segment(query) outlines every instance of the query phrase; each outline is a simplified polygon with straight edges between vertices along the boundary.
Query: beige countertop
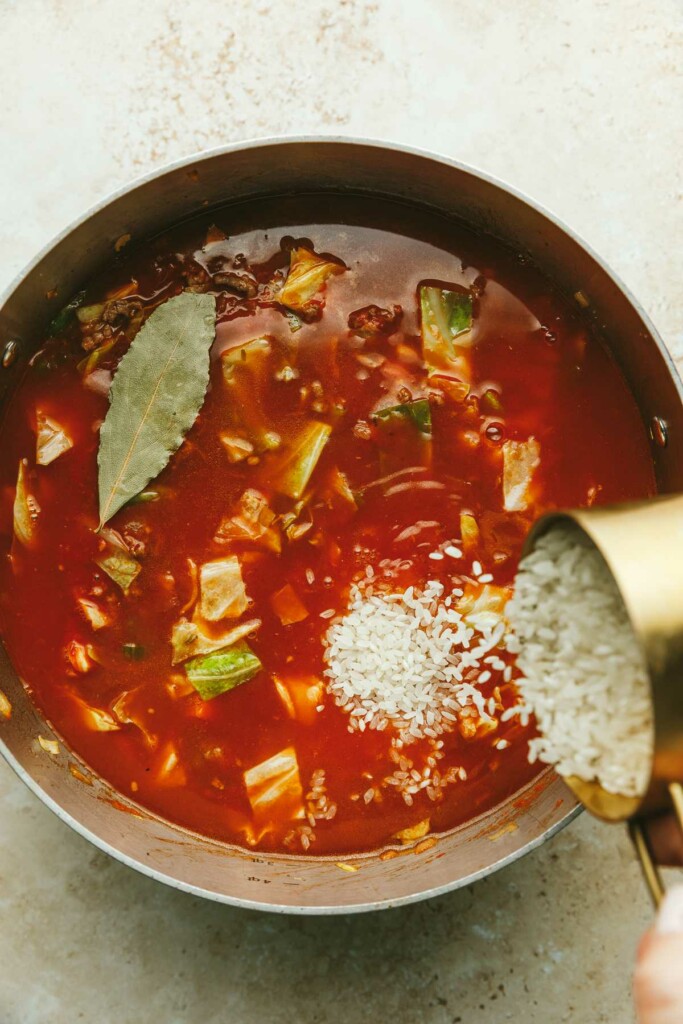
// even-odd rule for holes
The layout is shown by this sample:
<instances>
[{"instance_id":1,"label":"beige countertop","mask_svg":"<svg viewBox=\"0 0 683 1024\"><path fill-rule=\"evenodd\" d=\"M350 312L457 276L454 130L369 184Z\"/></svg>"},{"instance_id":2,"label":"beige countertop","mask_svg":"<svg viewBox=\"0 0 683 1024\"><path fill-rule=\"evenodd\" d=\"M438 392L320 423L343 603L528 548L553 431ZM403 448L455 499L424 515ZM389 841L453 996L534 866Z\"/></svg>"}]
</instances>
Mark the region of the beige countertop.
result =
<instances>
[{"instance_id":1,"label":"beige countertop","mask_svg":"<svg viewBox=\"0 0 683 1024\"><path fill-rule=\"evenodd\" d=\"M199 149L258 135L310 132L370 135L441 151L504 178L557 213L607 259L648 310L674 354L683 359L683 3L674 0L645 5L637 0L512 0L500 5L460 4L450 0L250 0L97 0L0 0L0 289L50 237L102 195L148 169ZM110 860L57 820L2 764L0 776L0 1024L265 1024L363 1024L627 1023L633 1020L628 982L635 946L651 914L624 830L598 826L585 815L543 848L477 886L426 903L369 916L316 919L283 918L214 905L163 887Z\"/></svg>"}]
</instances>

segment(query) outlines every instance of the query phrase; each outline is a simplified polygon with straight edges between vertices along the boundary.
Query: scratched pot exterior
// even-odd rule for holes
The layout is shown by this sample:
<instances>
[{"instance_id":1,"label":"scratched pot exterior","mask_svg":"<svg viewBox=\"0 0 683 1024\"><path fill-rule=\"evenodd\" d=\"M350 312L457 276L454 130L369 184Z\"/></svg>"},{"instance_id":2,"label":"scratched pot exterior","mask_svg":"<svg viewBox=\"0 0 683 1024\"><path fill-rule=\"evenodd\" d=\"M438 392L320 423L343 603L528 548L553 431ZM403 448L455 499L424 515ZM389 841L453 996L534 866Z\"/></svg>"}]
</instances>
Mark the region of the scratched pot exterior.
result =
<instances>
[{"instance_id":1,"label":"scratched pot exterior","mask_svg":"<svg viewBox=\"0 0 683 1024\"><path fill-rule=\"evenodd\" d=\"M637 398L643 419L654 423L652 447L660 490L683 490L683 389L662 343L632 298L595 255L553 218L512 190L478 172L442 158L399 147L342 139L291 139L243 144L200 155L139 181L94 209L57 239L17 280L0 304L0 406L8 400L48 322L75 291L110 259L122 238L142 239L178 220L218 205L259 196L308 192L371 192L429 206L497 237L537 263L569 296L579 292L589 301L587 313L606 340ZM0 723L0 750L30 788L65 821L100 848L142 872L181 889L228 903L283 912L330 913L377 909L424 898L481 878L539 845L579 813L575 798L557 777L548 770L524 790L489 813L441 838L430 849L345 859L346 870L333 860L258 855L200 837L150 815L97 779L68 749L53 757L39 747L37 736L53 737L52 730L29 701L2 648L0 652L0 686L13 706L11 718Z\"/></svg>"}]
</instances>

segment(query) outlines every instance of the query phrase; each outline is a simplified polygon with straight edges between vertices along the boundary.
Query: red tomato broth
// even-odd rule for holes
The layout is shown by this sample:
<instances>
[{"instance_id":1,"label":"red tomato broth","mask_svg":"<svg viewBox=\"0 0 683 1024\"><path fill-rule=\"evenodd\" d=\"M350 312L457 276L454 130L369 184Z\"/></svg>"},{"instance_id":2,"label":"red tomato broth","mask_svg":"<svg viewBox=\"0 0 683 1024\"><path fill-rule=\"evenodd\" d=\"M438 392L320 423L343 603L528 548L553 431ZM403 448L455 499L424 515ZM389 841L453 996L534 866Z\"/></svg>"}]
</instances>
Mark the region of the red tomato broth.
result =
<instances>
[{"instance_id":1,"label":"red tomato broth","mask_svg":"<svg viewBox=\"0 0 683 1024\"><path fill-rule=\"evenodd\" d=\"M477 556L499 585L510 586L532 513L501 511L501 440L536 437L542 446L534 514L549 508L638 498L656 491L648 439L633 398L608 352L543 276L497 243L437 217L378 200L303 197L227 209L206 222L183 225L120 258L87 290L90 303L133 279L146 312L186 286L217 292L219 316L208 397L185 443L151 487L161 492L159 501L125 506L109 525L144 539L143 569L127 597L97 567L97 429L107 412L107 397L85 389L77 365L84 357L76 323L46 343L6 410L0 453L0 543L6 556L0 564L0 624L11 659L34 700L69 746L114 787L158 814L203 834L272 851L291 850L292 820L274 820L264 835L254 826L242 772L288 747L295 748L304 792L314 770L325 768L327 792L338 808L333 820L317 822L311 854L341 854L379 848L393 841L396 832L430 817L431 831L445 831L497 805L535 777L539 768L527 763L526 744L534 729L514 718L483 738L465 740L457 729L444 735L443 770L462 765L468 778L447 787L440 802L419 793L410 807L386 785L380 799L365 803L362 795L396 767L389 759L390 731L349 733L348 716L327 696L312 725L291 719L273 683L273 674L322 676L326 609L344 614L350 582L384 558L407 560L398 588L438 578L447 584L461 569L459 562L428 558L438 545L459 537L459 511L473 511L482 530ZM310 486L336 466L361 496L358 512L316 506L312 531L277 554L238 548L252 615L262 618L262 627L248 642L264 665L257 677L208 702L193 693L173 698L164 683L183 674L182 664L171 668L170 632L192 590L187 558L201 564L233 550L212 541L218 525L248 486L264 492L279 515L294 503L271 490L274 455L263 455L257 465L229 463L218 433L231 427L220 353L263 334L271 335L273 368L296 358L297 380L268 382L259 397L268 419L284 436L296 418L335 422ZM383 396L392 366L421 388L417 285L426 280L469 286L486 283L475 302L472 390L473 401L432 400L432 468L416 476L441 485L387 496L377 478L412 464L412 438L396 430L381 445L353 430ZM328 281L322 318L292 333L282 310L214 286L201 267L216 270L203 252L189 268L175 256L199 251L211 221L231 236L219 248L262 283L289 265L282 238L308 239L311 248L344 261L349 272ZM12 545L12 506L18 461L28 458L30 483L41 507L34 549ZM35 467L34 409L51 414L71 435L75 446L46 467ZM371 304L404 311L397 332L359 343L346 327L348 314ZM106 711L125 690L137 721L110 733L89 729L75 698ZM272 594L290 583L310 614L302 621L284 627L271 608ZM64 651L73 639L92 645L98 664L84 676L73 672ZM112 624L93 633L75 601L93 594L112 614ZM326 412L301 411L300 388L321 381ZM122 337L99 364L112 370L128 344ZM403 750L421 768L429 745L422 739ZM483 412L483 394L491 388L499 395L503 410ZM385 355L383 368L362 367L358 352ZM417 522L429 523L414 540L394 539ZM159 774L173 743L179 760L163 779ZM121 649L132 642L144 648L142 660L130 660ZM414 367L398 362L399 344L416 353ZM339 419L329 411L338 402L346 409ZM493 748L493 739L510 741L504 751Z\"/></svg>"}]
</instances>

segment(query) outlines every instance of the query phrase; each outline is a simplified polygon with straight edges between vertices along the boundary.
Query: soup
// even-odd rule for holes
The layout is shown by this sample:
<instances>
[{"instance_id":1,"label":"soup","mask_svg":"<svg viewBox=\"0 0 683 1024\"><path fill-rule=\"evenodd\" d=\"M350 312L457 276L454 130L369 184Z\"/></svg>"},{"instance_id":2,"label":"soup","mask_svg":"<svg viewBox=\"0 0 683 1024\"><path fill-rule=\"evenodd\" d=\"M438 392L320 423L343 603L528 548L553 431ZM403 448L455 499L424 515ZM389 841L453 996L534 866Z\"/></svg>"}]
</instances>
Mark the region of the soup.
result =
<instances>
[{"instance_id":1,"label":"soup","mask_svg":"<svg viewBox=\"0 0 683 1024\"><path fill-rule=\"evenodd\" d=\"M504 613L524 537L534 517L548 508L618 501L655 493L647 433L619 370L582 319L581 303L559 296L539 271L491 239L475 237L457 223L377 199L330 197L283 199L231 207L174 229L120 256L60 313L6 410L0 441L0 623L8 651L31 696L70 749L114 787L154 813L205 835L263 851L334 855L423 842L487 811L529 783L538 769L526 760L534 725L519 705Z\"/></svg>"}]
</instances>

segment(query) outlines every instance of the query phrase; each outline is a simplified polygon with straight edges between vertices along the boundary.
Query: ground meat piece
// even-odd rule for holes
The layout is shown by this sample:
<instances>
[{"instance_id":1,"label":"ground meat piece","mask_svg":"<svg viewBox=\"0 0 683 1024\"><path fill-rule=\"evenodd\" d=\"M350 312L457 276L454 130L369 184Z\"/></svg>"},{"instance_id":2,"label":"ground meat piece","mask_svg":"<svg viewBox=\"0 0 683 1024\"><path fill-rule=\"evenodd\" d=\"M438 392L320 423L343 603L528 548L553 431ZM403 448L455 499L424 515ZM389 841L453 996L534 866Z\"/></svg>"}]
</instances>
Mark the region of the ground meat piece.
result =
<instances>
[{"instance_id":1,"label":"ground meat piece","mask_svg":"<svg viewBox=\"0 0 683 1024\"><path fill-rule=\"evenodd\" d=\"M139 300L132 298L122 298L118 299L114 299L106 303L102 315L102 321L106 324L119 327L128 323L134 316L139 314L142 309L142 305Z\"/></svg>"},{"instance_id":2,"label":"ground meat piece","mask_svg":"<svg viewBox=\"0 0 683 1024\"><path fill-rule=\"evenodd\" d=\"M94 350L110 340L116 332L124 330L133 321L140 318L142 313L142 304L137 298L130 297L113 299L105 303L100 316L96 319L87 321L81 325L83 349L88 352Z\"/></svg>"},{"instance_id":3,"label":"ground meat piece","mask_svg":"<svg viewBox=\"0 0 683 1024\"><path fill-rule=\"evenodd\" d=\"M255 280L249 276L227 271L220 271L214 275L214 283L222 287L226 287L248 298L252 298L256 296L257 292L257 284Z\"/></svg>"},{"instance_id":4,"label":"ground meat piece","mask_svg":"<svg viewBox=\"0 0 683 1024\"><path fill-rule=\"evenodd\" d=\"M366 440L370 439L372 436L372 430L367 421L362 420L358 420L353 428L353 433L356 438Z\"/></svg>"},{"instance_id":5,"label":"ground meat piece","mask_svg":"<svg viewBox=\"0 0 683 1024\"><path fill-rule=\"evenodd\" d=\"M212 284L210 276L207 271L193 260L186 260L182 274L182 278L187 290L196 293L202 293L208 291Z\"/></svg>"},{"instance_id":6,"label":"ground meat piece","mask_svg":"<svg viewBox=\"0 0 683 1024\"><path fill-rule=\"evenodd\" d=\"M122 531L122 537L131 555L136 558L142 557L146 554L151 530L149 526L137 521L126 524Z\"/></svg>"},{"instance_id":7,"label":"ground meat piece","mask_svg":"<svg viewBox=\"0 0 683 1024\"><path fill-rule=\"evenodd\" d=\"M99 320L90 322L82 326L82 340L81 344L84 351L89 352L97 348L112 338L114 334L114 329L109 325Z\"/></svg>"},{"instance_id":8,"label":"ground meat piece","mask_svg":"<svg viewBox=\"0 0 683 1024\"><path fill-rule=\"evenodd\" d=\"M398 328L402 315L402 309L400 305L394 305L391 310L374 305L369 305L351 313L348 318L348 327L354 333L362 337L368 337L380 334L391 334Z\"/></svg>"}]
</instances>

